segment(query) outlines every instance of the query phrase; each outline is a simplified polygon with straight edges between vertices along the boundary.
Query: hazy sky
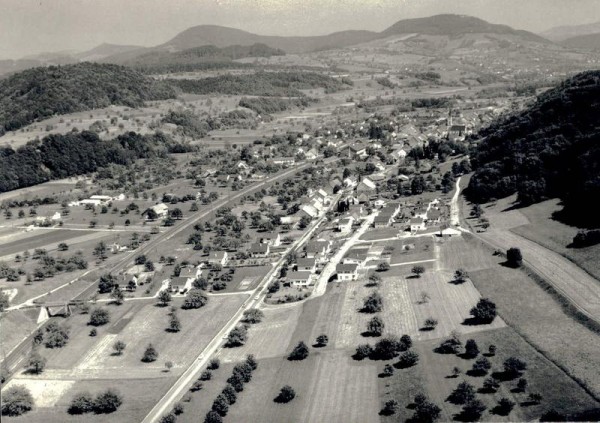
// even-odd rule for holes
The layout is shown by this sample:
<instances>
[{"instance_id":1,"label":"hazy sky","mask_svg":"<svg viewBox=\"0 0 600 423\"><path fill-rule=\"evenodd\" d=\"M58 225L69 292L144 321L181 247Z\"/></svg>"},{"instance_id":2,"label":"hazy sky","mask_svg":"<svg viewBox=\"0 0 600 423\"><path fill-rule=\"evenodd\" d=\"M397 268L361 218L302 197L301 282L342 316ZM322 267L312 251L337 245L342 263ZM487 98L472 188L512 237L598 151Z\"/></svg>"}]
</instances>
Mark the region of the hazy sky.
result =
<instances>
[{"instance_id":1,"label":"hazy sky","mask_svg":"<svg viewBox=\"0 0 600 423\"><path fill-rule=\"evenodd\" d=\"M307 35L324 34L346 29L365 29L379 31L401 19L428 16L441 13L455 13L476 16L494 23L507 24L515 28L539 32L554 26L600 22L600 0L0 0L0 58L18 58L25 55L48 51L73 50L85 50L102 43L129 44L149 46L164 43L184 29L200 24L215 24L234 27L266 35Z\"/></svg>"}]
</instances>

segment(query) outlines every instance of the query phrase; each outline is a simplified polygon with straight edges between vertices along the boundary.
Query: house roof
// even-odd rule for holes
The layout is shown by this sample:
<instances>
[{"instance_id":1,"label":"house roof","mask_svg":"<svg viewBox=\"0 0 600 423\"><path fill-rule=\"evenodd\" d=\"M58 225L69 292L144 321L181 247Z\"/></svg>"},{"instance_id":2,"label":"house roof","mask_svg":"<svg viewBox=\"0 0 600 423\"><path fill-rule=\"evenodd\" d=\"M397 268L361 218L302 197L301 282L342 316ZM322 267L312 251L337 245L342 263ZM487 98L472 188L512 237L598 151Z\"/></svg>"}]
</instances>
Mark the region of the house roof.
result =
<instances>
[{"instance_id":1,"label":"house roof","mask_svg":"<svg viewBox=\"0 0 600 423\"><path fill-rule=\"evenodd\" d=\"M292 271L294 272L290 272L286 275L286 279L291 281L294 280L300 280L305 281L311 278L311 272L307 271L300 271L296 272Z\"/></svg>"},{"instance_id":2,"label":"house roof","mask_svg":"<svg viewBox=\"0 0 600 423\"><path fill-rule=\"evenodd\" d=\"M410 218L410 224L422 224L424 220L420 217Z\"/></svg>"},{"instance_id":3,"label":"house roof","mask_svg":"<svg viewBox=\"0 0 600 423\"><path fill-rule=\"evenodd\" d=\"M265 253L269 252L269 246L265 244L263 244L255 243L250 246L250 250L248 250L252 253Z\"/></svg>"},{"instance_id":4,"label":"house roof","mask_svg":"<svg viewBox=\"0 0 600 423\"><path fill-rule=\"evenodd\" d=\"M181 277L172 277L170 281L171 285L184 285L187 283L188 279L188 278L179 276Z\"/></svg>"},{"instance_id":5,"label":"house roof","mask_svg":"<svg viewBox=\"0 0 600 423\"><path fill-rule=\"evenodd\" d=\"M300 267L312 267L316 264L316 260L313 258L299 258L296 260L296 264Z\"/></svg>"},{"instance_id":6,"label":"house roof","mask_svg":"<svg viewBox=\"0 0 600 423\"><path fill-rule=\"evenodd\" d=\"M312 241L314 242L310 242L306 245L305 250L309 252L321 252L327 248L328 243L325 241Z\"/></svg>"},{"instance_id":7,"label":"house roof","mask_svg":"<svg viewBox=\"0 0 600 423\"><path fill-rule=\"evenodd\" d=\"M372 190L376 189L376 185L374 182L367 178L364 178L361 182L361 184Z\"/></svg>"},{"instance_id":8,"label":"house roof","mask_svg":"<svg viewBox=\"0 0 600 423\"><path fill-rule=\"evenodd\" d=\"M354 273L357 271L358 265L356 264L338 264L336 267L336 272L346 274L350 273Z\"/></svg>"},{"instance_id":9,"label":"house roof","mask_svg":"<svg viewBox=\"0 0 600 423\"><path fill-rule=\"evenodd\" d=\"M226 257L227 253L224 251L214 251L210 253L209 257L210 259L214 259L221 260Z\"/></svg>"}]
</instances>

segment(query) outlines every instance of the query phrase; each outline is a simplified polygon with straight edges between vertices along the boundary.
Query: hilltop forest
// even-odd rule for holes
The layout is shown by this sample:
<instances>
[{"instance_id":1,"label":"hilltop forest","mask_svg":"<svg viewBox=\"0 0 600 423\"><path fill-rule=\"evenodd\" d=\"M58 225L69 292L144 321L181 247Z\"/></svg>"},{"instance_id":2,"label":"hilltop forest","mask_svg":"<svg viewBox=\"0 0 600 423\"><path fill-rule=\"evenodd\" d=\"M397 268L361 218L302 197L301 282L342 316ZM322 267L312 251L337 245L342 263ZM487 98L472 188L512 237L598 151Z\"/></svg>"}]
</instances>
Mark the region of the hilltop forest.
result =
<instances>
[{"instance_id":1,"label":"hilltop forest","mask_svg":"<svg viewBox=\"0 0 600 423\"><path fill-rule=\"evenodd\" d=\"M33 68L13 75L0 81L0 135L23 127L37 120L52 116L106 107L110 105L122 105L132 107L142 106L145 101L175 98L176 91L169 85L145 76L137 71L116 65L85 62L73 65Z\"/></svg>"},{"instance_id":2,"label":"hilltop forest","mask_svg":"<svg viewBox=\"0 0 600 423\"><path fill-rule=\"evenodd\" d=\"M476 202L485 202L517 193L520 205L527 205L555 197L561 198L565 206L560 216L567 220L576 216L577 224L593 227L600 226L593 201L600 197L600 131L597 114L600 107L600 71L587 71L568 79L558 86L540 95L529 109L497 121L480 131L479 135L483 138L472 155L471 161L476 170L468 189L469 198Z\"/></svg>"}]
</instances>

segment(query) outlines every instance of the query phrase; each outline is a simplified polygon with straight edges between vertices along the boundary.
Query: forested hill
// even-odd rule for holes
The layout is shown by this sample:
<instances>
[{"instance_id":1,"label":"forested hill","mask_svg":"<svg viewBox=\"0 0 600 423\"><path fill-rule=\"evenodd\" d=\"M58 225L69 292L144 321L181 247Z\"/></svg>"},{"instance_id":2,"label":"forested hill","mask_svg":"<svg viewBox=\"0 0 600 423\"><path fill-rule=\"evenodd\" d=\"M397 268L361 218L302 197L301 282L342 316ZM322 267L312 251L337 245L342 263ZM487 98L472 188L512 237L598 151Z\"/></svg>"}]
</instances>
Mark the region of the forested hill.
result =
<instances>
[{"instance_id":1,"label":"forested hill","mask_svg":"<svg viewBox=\"0 0 600 423\"><path fill-rule=\"evenodd\" d=\"M71 132L64 135L56 134L50 135L39 141L32 141L14 151L11 147L0 147L0 193L39 184L51 180L94 172L99 168L112 164L130 165L137 159L143 158L164 157L169 153L187 151L191 147L174 142L161 133L142 135L132 132L126 133L111 140L101 140L95 132L82 131L84 132Z\"/></svg>"},{"instance_id":2,"label":"forested hill","mask_svg":"<svg viewBox=\"0 0 600 423\"><path fill-rule=\"evenodd\" d=\"M493 198L501 198L517 192L519 201L524 205L555 197L561 198L565 206L563 213L564 218L575 217L574 221L585 226L600 226L594 201L600 197L600 100L600 71L588 71L568 79L555 88L540 95L535 103L525 111L498 121L479 132L483 138L471 158L476 171L469 185L468 194L473 201L486 202Z\"/></svg>"},{"instance_id":3,"label":"forested hill","mask_svg":"<svg viewBox=\"0 0 600 423\"><path fill-rule=\"evenodd\" d=\"M335 92L348 88L353 82L344 78L336 78L312 72L257 72L252 74L236 75L225 75L194 80L186 79L171 79L165 80L187 93L203 95L208 94L267 96L300 97L305 95L299 90L305 90L323 88L327 92Z\"/></svg>"},{"instance_id":4,"label":"forested hill","mask_svg":"<svg viewBox=\"0 0 600 423\"><path fill-rule=\"evenodd\" d=\"M55 67L39 67L20 72L0 81L0 135L7 131L16 130L37 120L46 118L56 114L63 114L105 107L112 105L141 106L146 100L157 100L175 97L175 90L167 84L152 79L134 70L110 64L85 63Z\"/></svg>"}]
</instances>

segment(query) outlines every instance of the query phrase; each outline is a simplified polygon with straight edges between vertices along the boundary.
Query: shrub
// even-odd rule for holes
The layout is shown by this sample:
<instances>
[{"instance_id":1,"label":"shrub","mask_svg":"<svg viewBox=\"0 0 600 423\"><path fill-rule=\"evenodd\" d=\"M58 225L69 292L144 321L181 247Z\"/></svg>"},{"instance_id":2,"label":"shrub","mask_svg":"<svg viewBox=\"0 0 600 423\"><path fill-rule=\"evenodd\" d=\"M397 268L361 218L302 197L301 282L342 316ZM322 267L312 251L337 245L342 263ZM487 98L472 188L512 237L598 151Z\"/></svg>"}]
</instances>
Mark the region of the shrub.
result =
<instances>
[{"instance_id":1,"label":"shrub","mask_svg":"<svg viewBox=\"0 0 600 423\"><path fill-rule=\"evenodd\" d=\"M416 352L412 351L407 351L403 353L402 353L397 364L399 368L407 368L413 366L418 363L419 357L419 356Z\"/></svg>"},{"instance_id":2,"label":"shrub","mask_svg":"<svg viewBox=\"0 0 600 423\"><path fill-rule=\"evenodd\" d=\"M247 330L242 326L238 326L232 330L228 335L227 341L225 345L227 347L236 347L244 345L247 339Z\"/></svg>"},{"instance_id":3,"label":"shrub","mask_svg":"<svg viewBox=\"0 0 600 423\"><path fill-rule=\"evenodd\" d=\"M374 313L379 312L383 310L383 301L381 296L378 292L374 292L365 298L363 306L362 311L366 313Z\"/></svg>"},{"instance_id":4,"label":"shrub","mask_svg":"<svg viewBox=\"0 0 600 423\"><path fill-rule=\"evenodd\" d=\"M503 362L504 371L508 377L515 377L520 375L523 370L524 372L527 368L527 363L515 357L510 357Z\"/></svg>"},{"instance_id":5,"label":"shrub","mask_svg":"<svg viewBox=\"0 0 600 423\"><path fill-rule=\"evenodd\" d=\"M514 247L508 249L506 254L507 258L507 263L511 266L516 268L521 266L523 260L521 250L518 248L514 248Z\"/></svg>"},{"instance_id":6,"label":"shrub","mask_svg":"<svg viewBox=\"0 0 600 423\"><path fill-rule=\"evenodd\" d=\"M90 314L89 324L93 326L100 326L109 323L110 319L110 314L107 309L99 308L95 308Z\"/></svg>"},{"instance_id":7,"label":"shrub","mask_svg":"<svg viewBox=\"0 0 600 423\"><path fill-rule=\"evenodd\" d=\"M220 360L217 358L213 358L215 359L211 359L211 360L208 366L207 366L209 370L215 370L219 368L220 366Z\"/></svg>"},{"instance_id":8,"label":"shrub","mask_svg":"<svg viewBox=\"0 0 600 423\"><path fill-rule=\"evenodd\" d=\"M367 327L367 333L373 336L381 336L383 332L385 325L383 321L379 316L375 316L368 322Z\"/></svg>"},{"instance_id":9,"label":"shrub","mask_svg":"<svg viewBox=\"0 0 600 423\"><path fill-rule=\"evenodd\" d=\"M488 324L492 322L495 318L497 314L496 307L495 303L486 298L481 298L476 306L471 309L470 313L474 318L477 323L484 324Z\"/></svg>"},{"instance_id":10,"label":"shrub","mask_svg":"<svg viewBox=\"0 0 600 423\"><path fill-rule=\"evenodd\" d=\"M158 357L158 353L157 351L152 344L148 344L148 345L141 360L143 362L147 363L156 361Z\"/></svg>"},{"instance_id":11,"label":"shrub","mask_svg":"<svg viewBox=\"0 0 600 423\"><path fill-rule=\"evenodd\" d=\"M197 309L203 307L208 301L208 297L202 293L202 291L198 289L191 289L188 293L182 305L182 309Z\"/></svg>"},{"instance_id":12,"label":"shrub","mask_svg":"<svg viewBox=\"0 0 600 423\"><path fill-rule=\"evenodd\" d=\"M83 393L76 394L71 401L70 405L68 410L69 414L82 414L94 411L94 401L92 395L88 392L81 392Z\"/></svg>"},{"instance_id":13,"label":"shrub","mask_svg":"<svg viewBox=\"0 0 600 423\"><path fill-rule=\"evenodd\" d=\"M2 398L1 414L8 416L19 416L31 410L34 405L34 400L29 390L23 386L17 385L9 388L3 393Z\"/></svg>"},{"instance_id":14,"label":"shrub","mask_svg":"<svg viewBox=\"0 0 600 423\"><path fill-rule=\"evenodd\" d=\"M244 311L243 316L243 320L244 322L253 324L261 322L264 316L264 314L261 310L254 308Z\"/></svg>"},{"instance_id":15,"label":"shrub","mask_svg":"<svg viewBox=\"0 0 600 423\"><path fill-rule=\"evenodd\" d=\"M451 403L459 405L467 403L471 401L475 398L475 388L470 384L464 381L458 385L448 398Z\"/></svg>"},{"instance_id":16,"label":"shrub","mask_svg":"<svg viewBox=\"0 0 600 423\"><path fill-rule=\"evenodd\" d=\"M281 388L281 389L274 401L278 403L287 403L291 401L295 398L295 392L291 386L287 385L286 385Z\"/></svg>"},{"instance_id":17,"label":"shrub","mask_svg":"<svg viewBox=\"0 0 600 423\"><path fill-rule=\"evenodd\" d=\"M355 353L353 357L357 360L362 360L370 356L373 352L373 350L370 344L362 344L357 347L357 348Z\"/></svg>"},{"instance_id":18,"label":"shrub","mask_svg":"<svg viewBox=\"0 0 600 423\"><path fill-rule=\"evenodd\" d=\"M122 398L119 392L113 389L109 389L97 395L94 401L94 412L101 414L107 413L111 413L117 410L121 406L122 402Z\"/></svg>"},{"instance_id":19,"label":"shrub","mask_svg":"<svg viewBox=\"0 0 600 423\"><path fill-rule=\"evenodd\" d=\"M287 359L292 361L297 360L303 360L308 357L309 354L309 350L307 345L302 341L300 341L290 354Z\"/></svg>"},{"instance_id":20,"label":"shrub","mask_svg":"<svg viewBox=\"0 0 600 423\"><path fill-rule=\"evenodd\" d=\"M386 402L383 408L379 414L387 416L395 414L398 410L399 406L398 401L391 399Z\"/></svg>"},{"instance_id":21,"label":"shrub","mask_svg":"<svg viewBox=\"0 0 600 423\"><path fill-rule=\"evenodd\" d=\"M323 347L327 345L328 343L328 336L324 334L320 334L316 339L316 343L319 347Z\"/></svg>"}]
</instances>

